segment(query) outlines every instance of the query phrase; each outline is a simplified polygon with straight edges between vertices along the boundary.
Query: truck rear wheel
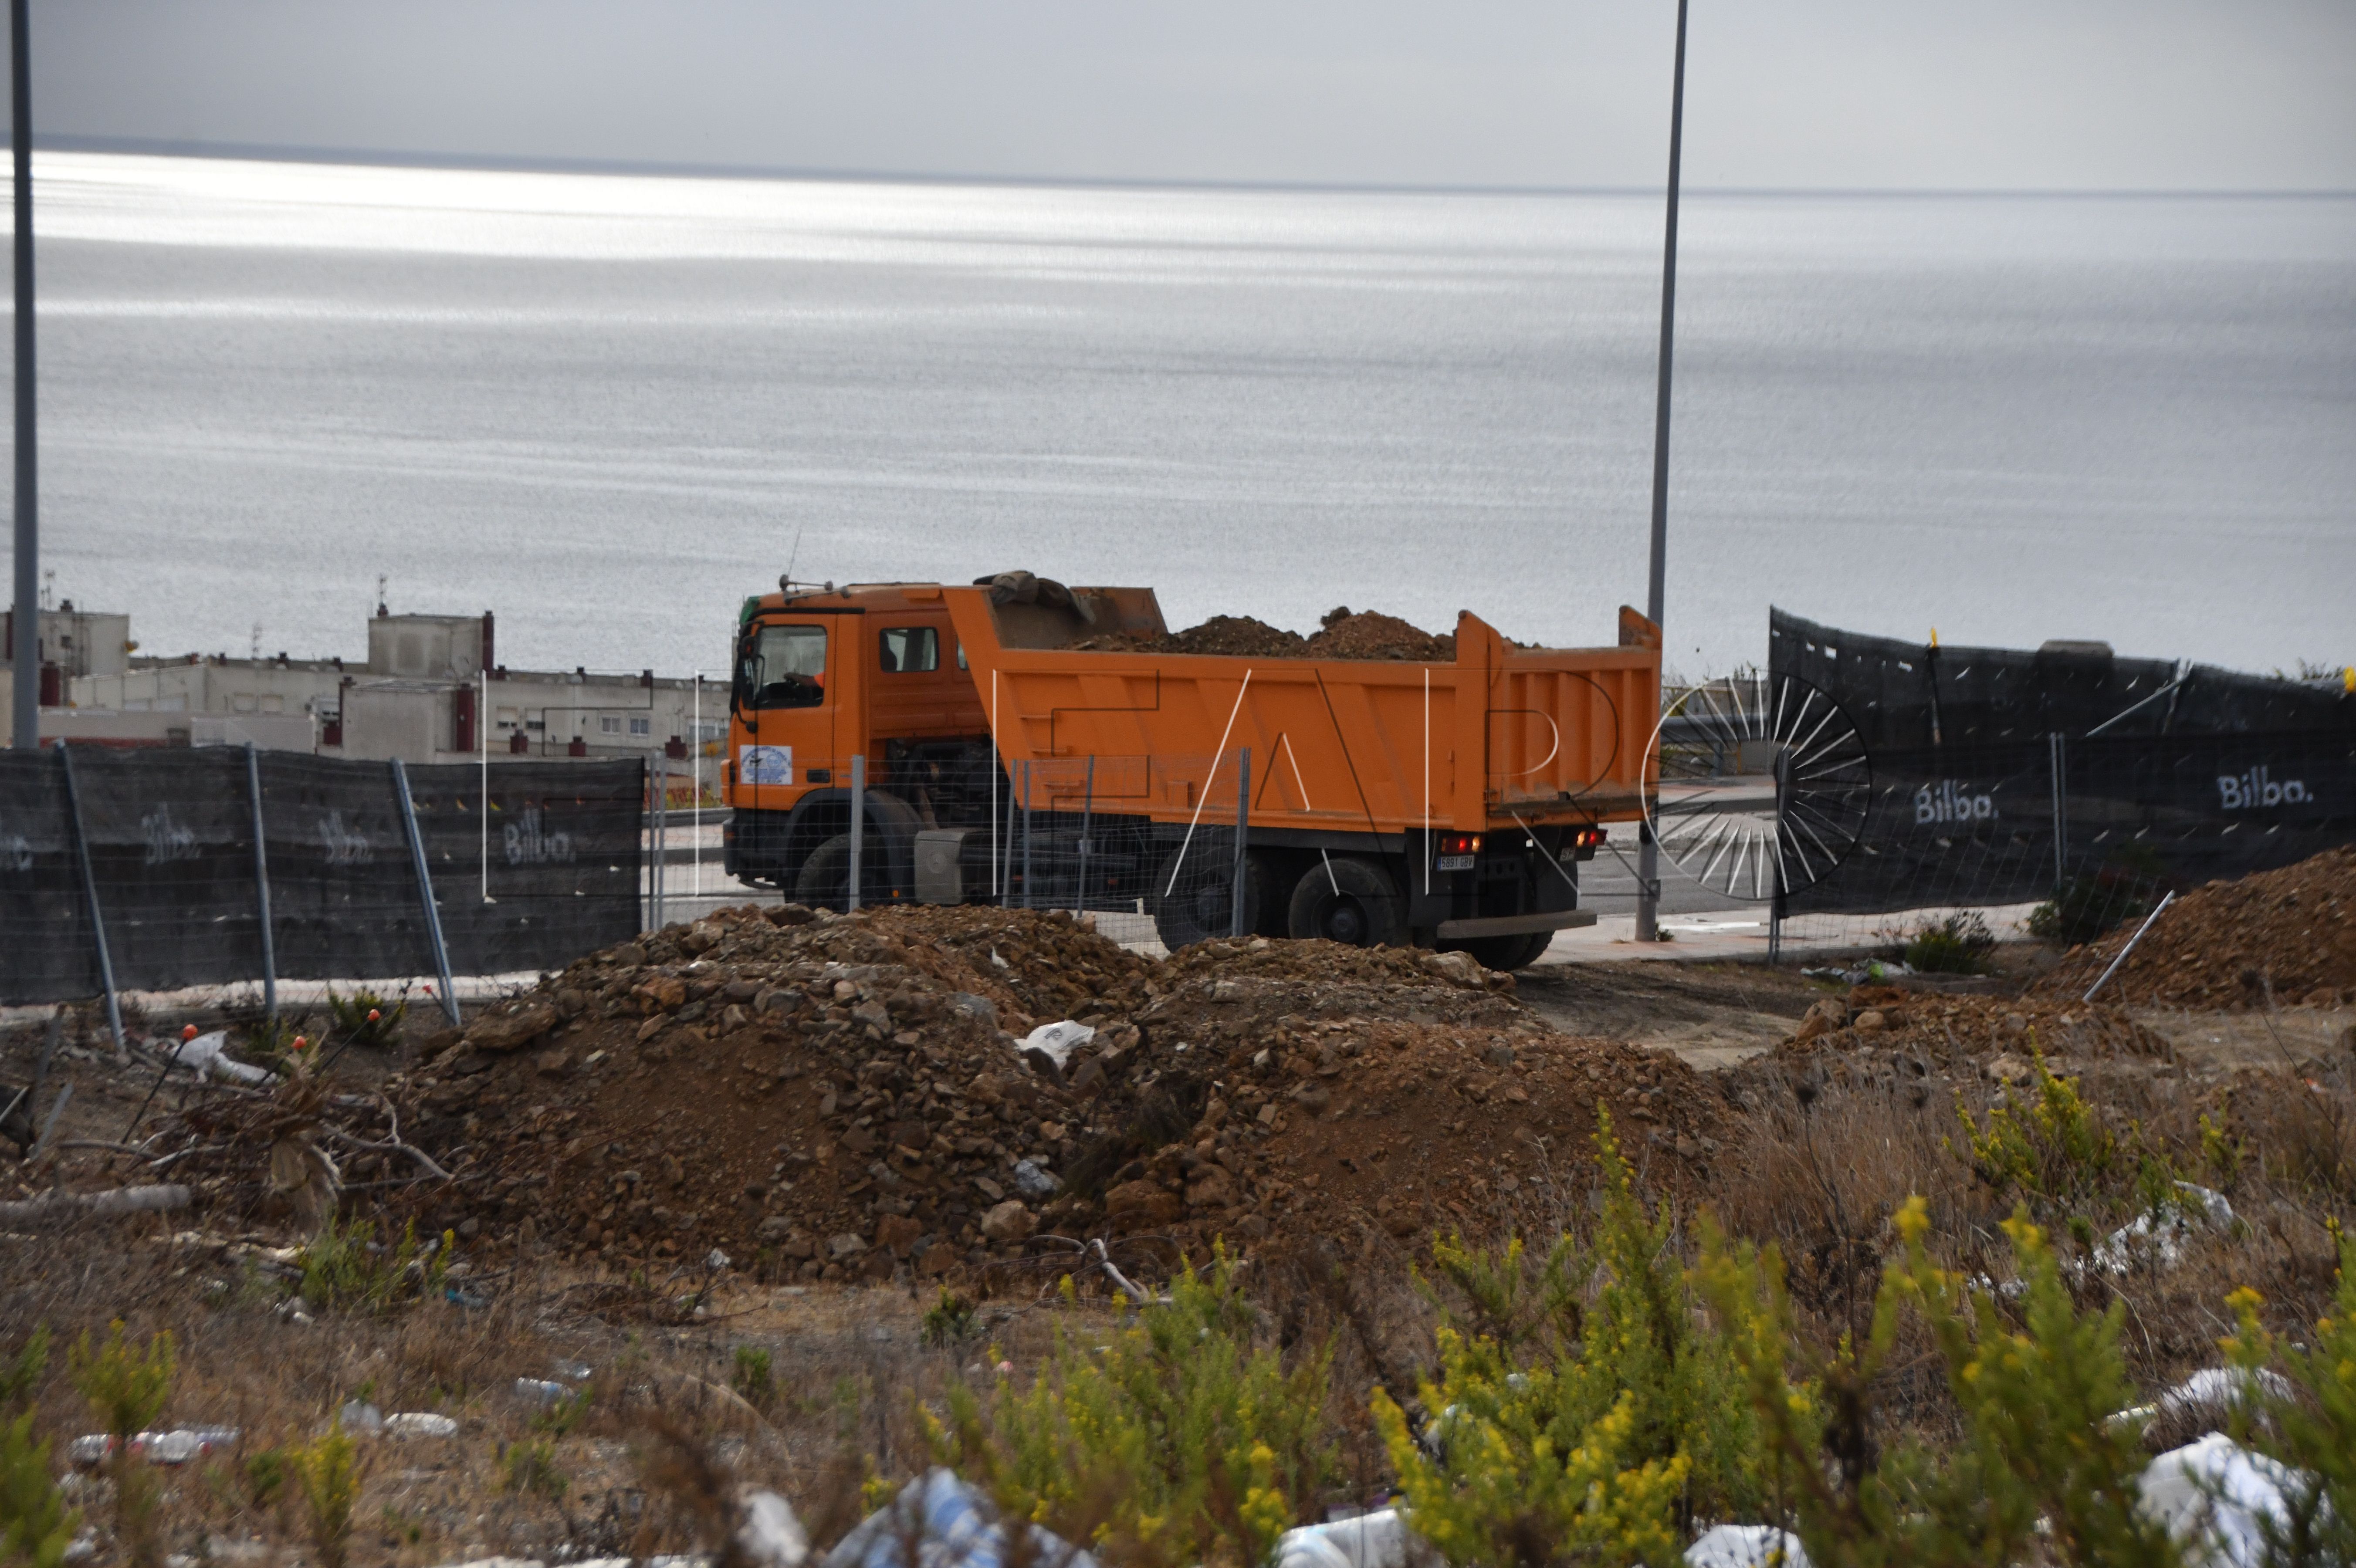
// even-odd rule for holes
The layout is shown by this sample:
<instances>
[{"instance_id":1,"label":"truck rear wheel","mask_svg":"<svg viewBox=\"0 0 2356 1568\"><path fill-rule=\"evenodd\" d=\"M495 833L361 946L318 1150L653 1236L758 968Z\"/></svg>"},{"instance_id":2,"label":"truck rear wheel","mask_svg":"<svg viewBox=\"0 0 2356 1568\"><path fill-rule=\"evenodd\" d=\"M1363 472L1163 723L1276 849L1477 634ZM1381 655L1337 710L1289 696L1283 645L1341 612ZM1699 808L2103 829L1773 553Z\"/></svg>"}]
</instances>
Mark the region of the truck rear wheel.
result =
<instances>
[{"instance_id":1,"label":"truck rear wheel","mask_svg":"<svg viewBox=\"0 0 2356 1568\"><path fill-rule=\"evenodd\" d=\"M1388 873L1376 862L1356 856L1323 857L1304 871L1289 902L1288 931L1294 938L1328 940L1353 946L1398 946L1406 944L1403 901Z\"/></svg>"},{"instance_id":2,"label":"truck rear wheel","mask_svg":"<svg viewBox=\"0 0 2356 1568\"><path fill-rule=\"evenodd\" d=\"M841 911L847 909L850 882L850 837L842 833L822 842L807 858L795 879L792 891L795 901L809 907ZM877 836L872 834L863 848L862 876L863 906L889 901L890 883L883 858L884 848Z\"/></svg>"},{"instance_id":3,"label":"truck rear wheel","mask_svg":"<svg viewBox=\"0 0 2356 1568\"><path fill-rule=\"evenodd\" d=\"M1221 852L1198 845L1174 852L1156 872L1147 901L1160 941L1171 951L1205 940L1229 936L1233 929L1233 848ZM1247 854L1243 930L1248 934L1260 932L1275 905L1275 874L1260 856Z\"/></svg>"}]
</instances>

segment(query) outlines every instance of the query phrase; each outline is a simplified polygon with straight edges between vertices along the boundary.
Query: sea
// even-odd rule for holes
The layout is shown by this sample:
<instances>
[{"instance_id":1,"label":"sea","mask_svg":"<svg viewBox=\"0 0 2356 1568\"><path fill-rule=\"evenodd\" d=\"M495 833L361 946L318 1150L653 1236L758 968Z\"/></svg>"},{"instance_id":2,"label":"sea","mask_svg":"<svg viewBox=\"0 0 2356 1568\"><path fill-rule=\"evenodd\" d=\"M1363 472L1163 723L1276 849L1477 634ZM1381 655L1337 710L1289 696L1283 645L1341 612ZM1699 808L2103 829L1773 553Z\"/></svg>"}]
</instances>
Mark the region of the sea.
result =
<instances>
[{"instance_id":1,"label":"sea","mask_svg":"<svg viewBox=\"0 0 2356 1568\"><path fill-rule=\"evenodd\" d=\"M359 656L370 612L497 613L499 659L517 667L724 671L738 604L778 581L967 580L1015 567L1076 583L1153 585L1173 627L1226 613L1308 630L1334 606L1383 609L1439 630L1468 608L1525 643L1611 643L1618 606L1645 599L1660 319L1663 204L1658 192L1508 193L1087 186L513 172L47 152L36 157L42 559L55 599L128 613L143 652ZM2259 670L2356 662L2356 196L1692 194L1686 197L1678 282L1665 614L1670 667L1695 679L1764 660L1770 605L1875 635L2017 646L2063 637Z\"/></svg>"}]
</instances>

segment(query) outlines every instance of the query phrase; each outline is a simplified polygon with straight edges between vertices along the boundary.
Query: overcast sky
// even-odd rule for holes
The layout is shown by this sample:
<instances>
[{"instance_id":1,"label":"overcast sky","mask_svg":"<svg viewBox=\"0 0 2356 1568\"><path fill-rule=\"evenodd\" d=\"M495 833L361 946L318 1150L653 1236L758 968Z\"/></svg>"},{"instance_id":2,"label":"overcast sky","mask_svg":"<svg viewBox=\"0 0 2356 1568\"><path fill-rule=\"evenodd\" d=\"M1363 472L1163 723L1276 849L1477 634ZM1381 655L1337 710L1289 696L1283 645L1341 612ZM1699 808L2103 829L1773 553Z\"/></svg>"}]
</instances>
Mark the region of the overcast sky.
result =
<instances>
[{"instance_id":1,"label":"overcast sky","mask_svg":"<svg viewBox=\"0 0 2356 1568\"><path fill-rule=\"evenodd\" d=\"M1657 185L1664 160L1674 0L33 0L36 134L449 156L1031 177L1576 187ZM1889 0L1693 0L1687 178L1699 187L2348 189L2356 187L2356 0L1987 0L1943 5Z\"/></svg>"}]
</instances>

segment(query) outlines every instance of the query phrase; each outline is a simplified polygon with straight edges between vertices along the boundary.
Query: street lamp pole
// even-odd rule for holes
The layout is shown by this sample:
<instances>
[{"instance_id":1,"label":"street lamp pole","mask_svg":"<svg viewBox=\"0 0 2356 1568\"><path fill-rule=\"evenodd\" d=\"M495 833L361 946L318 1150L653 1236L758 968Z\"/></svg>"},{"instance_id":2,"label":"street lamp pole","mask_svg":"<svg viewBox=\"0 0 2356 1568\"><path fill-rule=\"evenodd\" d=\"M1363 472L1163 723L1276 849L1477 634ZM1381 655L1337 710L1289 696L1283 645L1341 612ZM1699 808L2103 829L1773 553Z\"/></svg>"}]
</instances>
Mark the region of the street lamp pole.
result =
<instances>
[{"instance_id":1,"label":"street lamp pole","mask_svg":"<svg viewBox=\"0 0 2356 1568\"><path fill-rule=\"evenodd\" d=\"M1657 628L1663 624L1664 613L1672 372L1687 1L1678 0L1676 41L1667 187L1646 614ZM1638 861L1639 882L1634 936L1639 942L1657 940L1659 871L1657 847L1649 829L1643 835Z\"/></svg>"},{"instance_id":2,"label":"street lamp pole","mask_svg":"<svg viewBox=\"0 0 2356 1568\"><path fill-rule=\"evenodd\" d=\"M28 0L11 0L12 134L13 138L15 303L15 427L13 707L13 745L19 749L37 749L39 734L38 592L35 401L34 298L28 40Z\"/></svg>"}]
</instances>

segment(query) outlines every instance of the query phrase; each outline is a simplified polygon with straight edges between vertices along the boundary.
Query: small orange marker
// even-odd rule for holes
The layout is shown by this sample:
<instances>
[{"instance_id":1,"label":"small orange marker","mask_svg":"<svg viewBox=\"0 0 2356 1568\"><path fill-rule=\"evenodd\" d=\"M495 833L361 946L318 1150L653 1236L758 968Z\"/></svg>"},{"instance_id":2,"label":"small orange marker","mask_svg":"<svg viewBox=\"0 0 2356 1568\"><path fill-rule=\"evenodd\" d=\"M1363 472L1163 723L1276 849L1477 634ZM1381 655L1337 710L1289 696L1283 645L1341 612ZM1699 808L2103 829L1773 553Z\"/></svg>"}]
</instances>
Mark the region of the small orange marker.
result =
<instances>
[{"instance_id":1,"label":"small orange marker","mask_svg":"<svg viewBox=\"0 0 2356 1568\"><path fill-rule=\"evenodd\" d=\"M199 1032L194 1024L184 1025L181 1034L181 1039L184 1042L194 1040Z\"/></svg>"}]
</instances>

